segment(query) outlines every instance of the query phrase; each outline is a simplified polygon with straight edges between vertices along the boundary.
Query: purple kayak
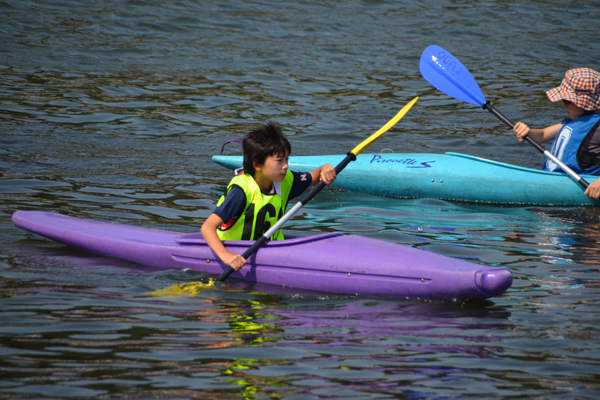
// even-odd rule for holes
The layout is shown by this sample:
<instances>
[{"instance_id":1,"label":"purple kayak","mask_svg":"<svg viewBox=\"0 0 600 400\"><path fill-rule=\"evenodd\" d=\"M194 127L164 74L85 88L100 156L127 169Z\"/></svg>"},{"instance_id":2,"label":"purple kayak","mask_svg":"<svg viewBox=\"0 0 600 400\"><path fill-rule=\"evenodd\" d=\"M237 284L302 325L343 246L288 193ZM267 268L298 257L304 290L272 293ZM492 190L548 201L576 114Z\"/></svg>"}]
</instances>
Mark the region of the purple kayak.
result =
<instances>
[{"instance_id":1,"label":"purple kayak","mask_svg":"<svg viewBox=\"0 0 600 400\"><path fill-rule=\"evenodd\" d=\"M475 300L499 296L512 285L512 274L509 269L488 267L401 245L353 235L329 233L268 242L255 253L241 270L234 273L230 277L251 282L339 294L444 300ZM189 268L213 275L219 275L227 268L210 249L200 233L184 234L177 232L71 217L49 212L35 211L16 211L11 220L18 227L58 242L96 254L124 259L146 265L165 268ZM241 254L254 242L250 241L229 241L224 244L232 252Z\"/></svg>"}]
</instances>

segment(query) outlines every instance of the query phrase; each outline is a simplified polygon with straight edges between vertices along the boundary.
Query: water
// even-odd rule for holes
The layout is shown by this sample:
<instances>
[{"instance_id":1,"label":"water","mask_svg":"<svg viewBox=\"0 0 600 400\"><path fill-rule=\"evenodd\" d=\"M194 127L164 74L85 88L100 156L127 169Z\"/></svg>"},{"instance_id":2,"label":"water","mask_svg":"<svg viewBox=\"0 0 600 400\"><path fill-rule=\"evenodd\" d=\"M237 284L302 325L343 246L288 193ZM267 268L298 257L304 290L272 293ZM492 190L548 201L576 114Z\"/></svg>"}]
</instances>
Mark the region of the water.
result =
<instances>
[{"instance_id":1,"label":"water","mask_svg":"<svg viewBox=\"0 0 600 400\"><path fill-rule=\"evenodd\" d=\"M440 94L421 78L417 64L423 49L434 43L450 51L468 67L488 99L509 118L539 127L560 121L565 115L563 107L548 102L543 91L558 85L566 69L585 66L600 70L599 6L594 1L277 1L0 1L0 272L0 397L5 398L152 398L419 399L596 398L600 389L598 209L589 208L507 207L442 202L434 199L388 199L327 189L306 206L287 228L299 232L340 231L390 241L513 271L514 285L505 295L483 302L452 303L343 296L279 293L273 288L253 290L235 282L223 288L201 286L209 277L192 271L163 271L70 249L15 228L9 219L15 210L49 210L65 214L189 232L197 231L232 175L210 161L227 139L239 139L249 128L273 118L283 126L297 156L345 153L384 124L415 95L421 99L403 120L367 150L413 153L454 151L535 168L543 161L535 150L519 142L490 113ZM151 296L150 292L190 282L185 296Z\"/></svg>"}]
</instances>

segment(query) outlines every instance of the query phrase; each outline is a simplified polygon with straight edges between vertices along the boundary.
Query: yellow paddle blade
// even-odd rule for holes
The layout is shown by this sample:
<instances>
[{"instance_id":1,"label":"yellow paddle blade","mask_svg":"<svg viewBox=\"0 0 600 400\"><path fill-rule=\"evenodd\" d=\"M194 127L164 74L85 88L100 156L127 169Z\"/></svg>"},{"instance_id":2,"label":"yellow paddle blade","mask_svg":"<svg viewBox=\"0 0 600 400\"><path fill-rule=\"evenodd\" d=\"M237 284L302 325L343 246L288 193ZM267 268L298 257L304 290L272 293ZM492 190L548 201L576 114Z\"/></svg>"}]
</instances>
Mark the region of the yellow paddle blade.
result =
<instances>
[{"instance_id":1,"label":"yellow paddle blade","mask_svg":"<svg viewBox=\"0 0 600 400\"><path fill-rule=\"evenodd\" d=\"M418 97L416 97L400 110L396 116L389 121L389 122L368 138L357 146L351 151L355 156L359 154L398 122L410 109L414 105L418 99Z\"/></svg>"},{"instance_id":2,"label":"yellow paddle blade","mask_svg":"<svg viewBox=\"0 0 600 400\"><path fill-rule=\"evenodd\" d=\"M203 289L214 286L215 280L211 278L208 283L198 282L194 282L179 284L175 284L170 287L163 289L158 290L148 293L148 295L157 297L168 296L174 297L183 296L196 296Z\"/></svg>"}]
</instances>

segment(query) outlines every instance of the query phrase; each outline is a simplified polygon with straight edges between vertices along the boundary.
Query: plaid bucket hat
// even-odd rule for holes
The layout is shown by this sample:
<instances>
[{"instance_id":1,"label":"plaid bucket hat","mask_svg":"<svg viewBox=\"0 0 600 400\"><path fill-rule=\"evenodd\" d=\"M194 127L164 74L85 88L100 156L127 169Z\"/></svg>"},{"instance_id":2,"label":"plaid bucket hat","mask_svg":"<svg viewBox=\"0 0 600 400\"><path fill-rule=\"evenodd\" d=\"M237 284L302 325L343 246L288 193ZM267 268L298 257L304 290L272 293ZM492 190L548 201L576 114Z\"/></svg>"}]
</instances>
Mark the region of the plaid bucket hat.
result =
<instances>
[{"instance_id":1,"label":"plaid bucket hat","mask_svg":"<svg viewBox=\"0 0 600 400\"><path fill-rule=\"evenodd\" d=\"M559 87L550 90L546 92L547 96L551 102L555 102L561 100L566 100L572 102L582 109L590 111L600 109L600 73L588 68L578 68L569 70L565 73L565 77Z\"/></svg>"}]
</instances>

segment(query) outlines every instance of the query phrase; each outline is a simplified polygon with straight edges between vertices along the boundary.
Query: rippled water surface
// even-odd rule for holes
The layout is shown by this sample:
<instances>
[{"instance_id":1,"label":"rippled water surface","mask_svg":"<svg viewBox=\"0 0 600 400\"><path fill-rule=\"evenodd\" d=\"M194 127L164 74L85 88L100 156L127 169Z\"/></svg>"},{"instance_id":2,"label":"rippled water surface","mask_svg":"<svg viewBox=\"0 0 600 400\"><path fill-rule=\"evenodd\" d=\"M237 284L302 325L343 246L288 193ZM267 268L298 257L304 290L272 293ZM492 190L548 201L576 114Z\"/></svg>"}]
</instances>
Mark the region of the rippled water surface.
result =
<instances>
[{"instance_id":1,"label":"rippled water surface","mask_svg":"<svg viewBox=\"0 0 600 400\"><path fill-rule=\"evenodd\" d=\"M220 1L4 1L0 1L0 398L289 399L428 399L597 398L600 387L600 279L599 210L592 208L513 207L446 202L434 199L392 199L326 188L287 225L288 230L303 233L334 231L373 237L486 265L509 267L513 273L514 285L502 296L485 301L460 303L286 292L272 287L249 287L234 281L222 287L206 286L209 276L190 271L158 270L69 248L14 227L10 217L16 210L47 210L69 215L188 232L197 232L231 177L231 172L211 162L227 139L240 139L247 130L270 119L281 123L296 155L343 154L381 127L415 96L421 97L415 107L366 152L429 153L458 152L537 169L543 161L539 152L517 141L498 120L480 108L454 100L433 89L419 74L418 61L424 49L434 43L452 52L469 68L488 100L511 119L539 127L558 122L566 115L562 107L548 102L543 91L558 85L567 69L577 67L600 69L599 5L593 1ZM168 292L176 284L182 284L183 294ZM240 151L233 143L227 152Z\"/></svg>"}]
</instances>

